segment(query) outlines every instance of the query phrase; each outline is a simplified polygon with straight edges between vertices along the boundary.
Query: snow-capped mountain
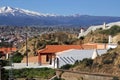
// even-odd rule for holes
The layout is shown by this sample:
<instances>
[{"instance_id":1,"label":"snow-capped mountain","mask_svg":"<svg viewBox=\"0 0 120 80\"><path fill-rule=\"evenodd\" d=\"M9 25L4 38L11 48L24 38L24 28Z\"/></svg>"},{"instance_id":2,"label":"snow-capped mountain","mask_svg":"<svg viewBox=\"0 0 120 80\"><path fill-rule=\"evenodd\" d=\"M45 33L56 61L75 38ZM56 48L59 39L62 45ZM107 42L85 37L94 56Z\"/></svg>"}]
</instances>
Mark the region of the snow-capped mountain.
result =
<instances>
[{"instance_id":1,"label":"snow-capped mountain","mask_svg":"<svg viewBox=\"0 0 120 80\"><path fill-rule=\"evenodd\" d=\"M0 25L7 25L22 26L34 25L47 26L57 26L57 25L61 26L59 25L63 26L67 26L69 25L74 27L75 26L89 26L94 25L103 24L103 22L109 23L112 22L120 21L120 17L116 17L100 16L96 16L84 15L74 14L76 15L65 16L52 14L48 14L40 13L36 12L23 9L18 8L14 8L7 6L5 7L1 7L0 10Z\"/></svg>"},{"instance_id":2,"label":"snow-capped mountain","mask_svg":"<svg viewBox=\"0 0 120 80\"><path fill-rule=\"evenodd\" d=\"M44 17L51 16L57 16L53 14L45 14L36 12L23 9L15 8L10 7L8 6L4 6L6 7L1 7L0 10L0 15L7 16L9 15L14 16L37 16L35 17L42 16L46 16Z\"/></svg>"}]
</instances>

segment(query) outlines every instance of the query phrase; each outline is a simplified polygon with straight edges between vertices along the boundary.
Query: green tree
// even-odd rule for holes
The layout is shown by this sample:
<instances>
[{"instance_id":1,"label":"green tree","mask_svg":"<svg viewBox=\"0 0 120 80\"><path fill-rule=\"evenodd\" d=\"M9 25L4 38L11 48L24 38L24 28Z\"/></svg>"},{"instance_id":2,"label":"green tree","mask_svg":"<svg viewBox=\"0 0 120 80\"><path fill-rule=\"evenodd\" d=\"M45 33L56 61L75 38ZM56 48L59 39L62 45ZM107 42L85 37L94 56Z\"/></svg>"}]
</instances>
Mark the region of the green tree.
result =
<instances>
[{"instance_id":1,"label":"green tree","mask_svg":"<svg viewBox=\"0 0 120 80\"><path fill-rule=\"evenodd\" d=\"M67 64L65 65L64 65L60 68L63 69L69 69L73 66L71 64Z\"/></svg>"},{"instance_id":2,"label":"green tree","mask_svg":"<svg viewBox=\"0 0 120 80\"><path fill-rule=\"evenodd\" d=\"M23 58L23 55L21 53L17 52L15 52L14 54L13 52L12 61L15 63L20 63Z\"/></svg>"}]
</instances>

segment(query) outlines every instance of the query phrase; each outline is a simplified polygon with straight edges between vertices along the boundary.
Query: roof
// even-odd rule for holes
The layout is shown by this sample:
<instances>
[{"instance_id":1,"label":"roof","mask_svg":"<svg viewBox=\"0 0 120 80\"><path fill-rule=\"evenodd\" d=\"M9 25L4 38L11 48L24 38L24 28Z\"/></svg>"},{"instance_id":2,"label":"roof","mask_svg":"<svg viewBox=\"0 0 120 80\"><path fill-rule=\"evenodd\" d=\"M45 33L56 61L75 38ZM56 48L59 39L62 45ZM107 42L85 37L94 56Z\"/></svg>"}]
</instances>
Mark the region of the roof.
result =
<instances>
[{"instance_id":1,"label":"roof","mask_svg":"<svg viewBox=\"0 0 120 80\"><path fill-rule=\"evenodd\" d=\"M46 48L43 49L38 51L38 53L54 53L63 51L71 49L96 49L96 45L46 45Z\"/></svg>"},{"instance_id":2,"label":"roof","mask_svg":"<svg viewBox=\"0 0 120 80\"><path fill-rule=\"evenodd\" d=\"M81 50L75 49L71 49L69 50L64 50L66 51L56 53L57 56L66 57L76 57L76 58L80 56L81 57L87 57L87 55L90 59L91 58L93 54L96 49L86 50ZM100 55L101 55L107 52L107 50L105 49L101 49L103 50L97 50L97 54Z\"/></svg>"},{"instance_id":3,"label":"roof","mask_svg":"<svg viewBox=\"0 0 120 80\"><path fill-rule=\"evenodd\" d=\"M38 51L38 53L53 53L60 52L65 50L74 49L82 49L82 46L78 45L46 45L46 48Z\"/></svg>"},{"instance_id":4,"label":"roof","mask_svg":"<svg viewBox=\"0 0 120 80\"><path fill-rule=\"evenodd\" d=\"M0 52L2 52L6 54L7 53L11 52L12 51L16 51L18 49L14 47L12 48L8 48L2 47L1 49L0 47Z\"/></svg>"}]
</instances>

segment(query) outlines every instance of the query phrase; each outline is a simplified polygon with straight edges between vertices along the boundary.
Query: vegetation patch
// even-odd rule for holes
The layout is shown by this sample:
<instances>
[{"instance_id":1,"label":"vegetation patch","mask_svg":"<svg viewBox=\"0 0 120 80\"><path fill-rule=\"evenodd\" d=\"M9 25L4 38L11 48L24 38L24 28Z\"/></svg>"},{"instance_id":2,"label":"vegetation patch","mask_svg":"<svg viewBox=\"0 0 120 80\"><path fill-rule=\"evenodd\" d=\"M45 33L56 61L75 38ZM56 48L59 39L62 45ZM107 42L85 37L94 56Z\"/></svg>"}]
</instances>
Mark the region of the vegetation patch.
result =
<instances>
[{"instance_id":1,"label":"vegetation patch","mask_svg":"<svg viewBox=\"0 0 120 80\"><path fill-rule=\"evenodd\" d=\"M112 80L120 80L118 77L114 76Z\"/></svg>"},{"instance_id":2,"label":"vegetation patch","mask_svg":"<svg viewBox=\"0 0 120 80\"><path fill-rule=\"evenodd\" d=\"M49 79L55 75L55 70L54 70L50 68L26 68L22 69L14 69L13 72L14 78L29 78L27 79L31 78L35 78L44 79ZM7 74L9 73L9 70L6 70Z\"/></svg>"},{"instance_id":3,"label":"vegetation patch","mask_svg":"<svg viewBox=\"0 0 120 80\"><path fill-rule=\"evenodd\" d=\"M18 52L14 52L12 57L12 61L15 63L20 63L22 60L24 56L20 53Z\"/></svg>"},{"instance_id":4,"label":"vegetation patch","mask_svg":"<svg viewBox=\"0 0 120 80\"><path fill-rule=\"evenodd\" d=\"M64 65L60 68L63 69L69 70L67 69L69 69L74 65L68 64Z\"/></svg>"},{"instance_id":5,"label":"vegetation patch","mask_svg":"<svg viewBox=\"0 0 120 80\"><path fill-rule=\"evenodd\" d=\"M120 26L115 25L113 26L109 29L105 30L101 30L100 32L101 34L105 34L114 36L119 33L120 33Z\"/></svg>"},{"instance_id":6,"label":"vegetation patch","mask_svg":"<svg viewBox=\"0 0 120 80\"><path fill-rule=\"evenodd\" d=\"M64 79L55 77L54 80L66 80Z\"/></svg>"}]
</instances>

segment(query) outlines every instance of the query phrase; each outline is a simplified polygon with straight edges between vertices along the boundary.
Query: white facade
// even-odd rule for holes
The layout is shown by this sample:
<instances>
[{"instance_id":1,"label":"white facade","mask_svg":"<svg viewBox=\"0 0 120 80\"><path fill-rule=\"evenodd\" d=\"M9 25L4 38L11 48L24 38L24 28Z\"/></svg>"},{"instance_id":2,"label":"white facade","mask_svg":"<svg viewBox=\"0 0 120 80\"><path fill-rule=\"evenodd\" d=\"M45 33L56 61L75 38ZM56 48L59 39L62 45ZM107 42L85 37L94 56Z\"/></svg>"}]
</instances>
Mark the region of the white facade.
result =
<instances>
[{"instance_id":1,"label":"white facade","mask_svg":"<svg viewBox=\"0 0 120 80\"><path fill-rule=\"evenodd\" d=\"M108 44L111 44L112 42L112 37L113 36L109 35L108 40Z\"/></svg>"},{"instance_id":2,"label":"white facade","mask_svg":"<svg viewBox=\"0 0 120 80\"><path fill-rule=\"evenodd\" d=\"M56 53L56 57L58 57L54 60L56 61L53 61L52 65L53 64L55 68L59 68L64 65L67 64L74 64L76 60L83 60L85 58L92 58L94 50L95 49L91 50L79 50L75 49L71 49L69 50L68 50ZM107 50L97 50L98 54L99 55L103 54L107 52Z\"/></svg>"},{"instance_id":3,"label":"white facade","mask_svg":"<svg viewBox=\"0 0 120 80\"><path fill-rule=\"evenodd\" d=\"M95 49L92 56L92 59L95 59L98 55L99 57L97 50L98 49Z\"/></svg>"}]
</instances>

